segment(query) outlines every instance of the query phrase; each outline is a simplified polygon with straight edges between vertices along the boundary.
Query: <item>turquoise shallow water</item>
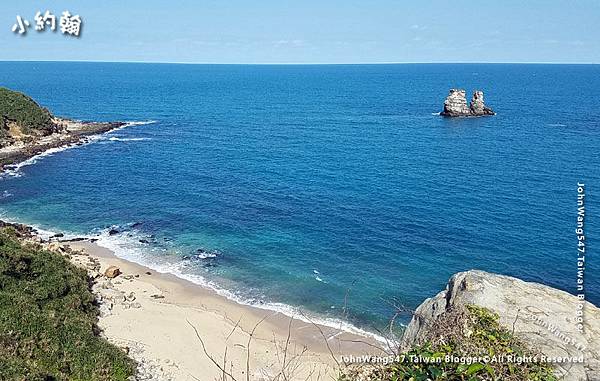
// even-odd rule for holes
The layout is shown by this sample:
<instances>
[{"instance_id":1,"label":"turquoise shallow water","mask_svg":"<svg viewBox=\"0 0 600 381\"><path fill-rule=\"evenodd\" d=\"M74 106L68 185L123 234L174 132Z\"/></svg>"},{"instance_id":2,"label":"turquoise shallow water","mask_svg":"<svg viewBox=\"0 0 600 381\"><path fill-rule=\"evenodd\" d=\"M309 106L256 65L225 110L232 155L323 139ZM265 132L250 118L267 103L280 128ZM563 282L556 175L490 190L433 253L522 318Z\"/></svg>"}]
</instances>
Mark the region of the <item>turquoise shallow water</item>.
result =
<instances>
[{"instance_id":1,"label":"turquoise shallow water","mask_svg":"<svg viewBox=\"0 0 600 381\"><path fill-rule=\"evenodd\" d=\"M42 157L0 181L0 211L9 218L77 235L100 235L100 243L116 250L118 254L216 287L243 301L280 308L300 307L325 317L349 319L353 324L370 329L381 326L393 314L390 299L412 308L439 291L453 272L477 268L534 280L574 293L576 274L576 182L585 182L588 195L586 229L590 251L586 272L587 299L600 304L600 267L593 248L600 232L597 197L600 186L599 65L385 65L263 66L80 63L0 63L1 85L26 92L58 115L88 120L121 120L141 122L105 136L88 145ZM474 119L445 119L436 115L450 87L484 88L488 104L499 113L494 117ZM348 316L341 312L348 289ZM108 236L110 226L118 226L119 234Z\"/></svg>"}]
</instances>

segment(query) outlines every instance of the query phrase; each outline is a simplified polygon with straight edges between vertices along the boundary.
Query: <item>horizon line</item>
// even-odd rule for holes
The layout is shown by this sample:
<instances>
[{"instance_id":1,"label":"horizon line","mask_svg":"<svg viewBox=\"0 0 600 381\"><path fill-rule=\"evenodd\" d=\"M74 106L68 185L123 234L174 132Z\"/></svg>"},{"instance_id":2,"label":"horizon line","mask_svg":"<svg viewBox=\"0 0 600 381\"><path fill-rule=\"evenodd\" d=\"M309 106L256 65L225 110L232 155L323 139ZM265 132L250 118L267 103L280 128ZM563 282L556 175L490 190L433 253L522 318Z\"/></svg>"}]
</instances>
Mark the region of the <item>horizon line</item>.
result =
<instances>
[{"instance_id":1,"label":"horizon line","mask_svg":"<svg viewBox=\"0 0 600 381\"><path fill-rule=\"evenodd\" d=\"M269 65L288 66L297 65L315 66L324 65L398 65L421 64L512 64L535 65L597 65L600 63L594 62L563 62L523 61L432 61L428 62L412 61L399 62L394 61L384 62L332 62L271 62L258 62L254 63L244 62L197 62L175 61L134 61L118 60L114 61L108 60L6 60L0 59L0 62L31 62L54 63L114 63L155 64L199 65L229 65L252 66Z\"/></svg>"}]
</instances>

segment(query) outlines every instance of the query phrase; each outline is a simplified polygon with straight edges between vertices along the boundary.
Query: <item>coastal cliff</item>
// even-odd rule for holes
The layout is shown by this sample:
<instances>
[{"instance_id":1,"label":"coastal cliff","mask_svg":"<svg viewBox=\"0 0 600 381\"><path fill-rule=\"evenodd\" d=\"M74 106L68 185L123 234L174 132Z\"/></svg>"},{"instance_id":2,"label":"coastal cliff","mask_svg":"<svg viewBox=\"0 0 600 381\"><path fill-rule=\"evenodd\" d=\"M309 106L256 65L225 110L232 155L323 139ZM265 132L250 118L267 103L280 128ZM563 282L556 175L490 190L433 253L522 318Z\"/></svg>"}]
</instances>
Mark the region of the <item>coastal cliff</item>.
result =
<instances>
[{"instance_id":1,"label":"coastal cliff","mask_svg":"<svg viewBox=\"0 0 600 381\"><path fill-rule=\"evenodd\" d=\"M550 358L583 358L584 363L576 362L553 363L556 375L565 380L600 380L600 374L600 309L588 302L581 302L577 297L562 291L541 284L526 282L516 278L473 270L455 274L449 281L445 290L425 301L418 307L404 334L401 345L402 349L406 350L422 343L438 319L458 308L471 305L485 308L499 316L499 324L509 330L531 348ZM577 313L583 305L583 331L577 329Z\"/></svg>"},{"instance_id":2,"label":"coastal cliff","mask_svg":"<svg viewBox=\"0 0 600 381\"><path fill-rule=\"evenodd\" d=\"M58 131L57 126L53 123L51 113L46 109L37 104L34 100L25 94L10 90L6 88L0 88L0 145L4 145L17 130L24 134L47 135Z\"/></svg>"},{"instance_id":3,"label":"coastal cliff","mask_svg":"<svg viewBox=\"0 0 600 381\"><path fill-rule=\"evenodd\" d=\"M444 103L444 108L440 115L450 117L467 117L478 116L495 115L494 111L485 105L483 92L478 90L474 91L473 96L469 105L467 105L466 92L464 89L451 89Z\"/></svg>"}]
</instances>

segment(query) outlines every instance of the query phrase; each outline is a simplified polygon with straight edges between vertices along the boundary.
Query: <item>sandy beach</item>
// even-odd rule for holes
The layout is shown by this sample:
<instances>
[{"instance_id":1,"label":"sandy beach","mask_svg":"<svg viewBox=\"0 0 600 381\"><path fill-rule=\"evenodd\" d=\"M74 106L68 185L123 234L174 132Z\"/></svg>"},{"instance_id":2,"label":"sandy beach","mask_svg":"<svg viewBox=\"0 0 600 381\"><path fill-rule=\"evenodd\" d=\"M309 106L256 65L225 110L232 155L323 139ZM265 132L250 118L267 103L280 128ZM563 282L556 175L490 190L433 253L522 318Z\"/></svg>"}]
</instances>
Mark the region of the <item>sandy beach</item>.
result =
<instances>
[{"instance_id":1,"label":"sandy beach","mask_svg":"<svg viewBox=\"0 0 600 381\"><path fill-rule=\"evenodd\" d=\"M112 252L89 241L49 243L49 248L67 255L72 262L87 269L95 278L93 289L100 304L99 326L108 340L125 349L139 363L141 375L147 379L176 380L336 380L341 355L359 355L380 353L376 347L382 345L374 340L331 328L292 318L279 313L239 304L217 294L213 291L171 275L158 273L143 266L118 258ZM122 274L110 279L103 274L109 266L117 266Z\"/></svg>"}]
</instances>

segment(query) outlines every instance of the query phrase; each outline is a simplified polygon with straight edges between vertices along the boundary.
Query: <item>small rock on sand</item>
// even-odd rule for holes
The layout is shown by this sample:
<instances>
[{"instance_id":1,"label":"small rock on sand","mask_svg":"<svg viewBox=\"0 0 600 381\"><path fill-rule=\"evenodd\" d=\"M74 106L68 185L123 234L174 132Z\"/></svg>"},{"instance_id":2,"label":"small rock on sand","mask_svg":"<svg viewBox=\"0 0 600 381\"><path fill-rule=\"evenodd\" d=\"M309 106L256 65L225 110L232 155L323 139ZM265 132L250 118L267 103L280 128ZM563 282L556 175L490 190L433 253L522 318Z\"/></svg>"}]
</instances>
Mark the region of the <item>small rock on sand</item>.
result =
<instances>
[{"instance_id":1,"label":"small rock on sand","mask_svg":"<svg viewBox=\"0 0 600 381\"><path fill-rule=\"evenodd\" d=\"M117 277L121 273L120 269L116 266L110 266L105 270L104 275L109 278L113 278Z\"/></svg>"}]
</instances>

